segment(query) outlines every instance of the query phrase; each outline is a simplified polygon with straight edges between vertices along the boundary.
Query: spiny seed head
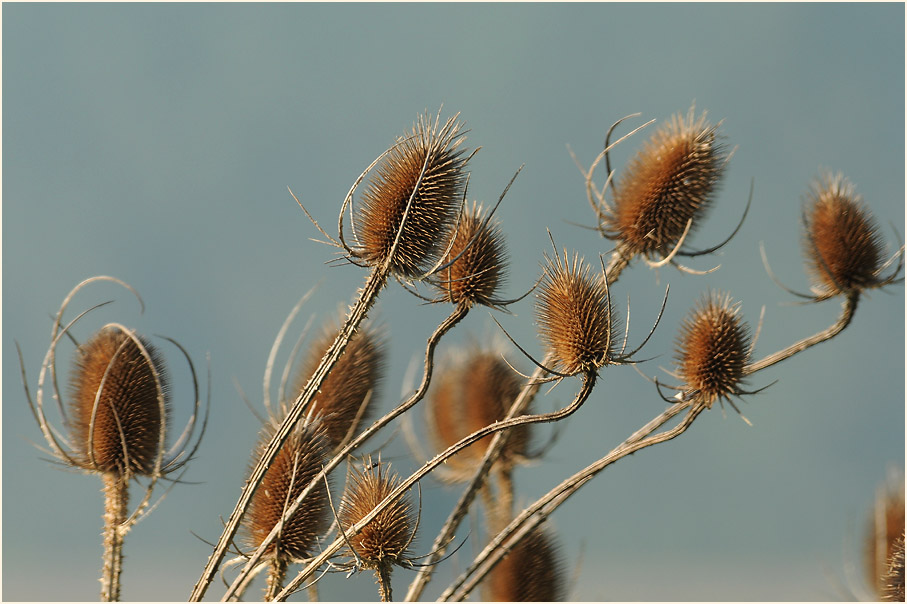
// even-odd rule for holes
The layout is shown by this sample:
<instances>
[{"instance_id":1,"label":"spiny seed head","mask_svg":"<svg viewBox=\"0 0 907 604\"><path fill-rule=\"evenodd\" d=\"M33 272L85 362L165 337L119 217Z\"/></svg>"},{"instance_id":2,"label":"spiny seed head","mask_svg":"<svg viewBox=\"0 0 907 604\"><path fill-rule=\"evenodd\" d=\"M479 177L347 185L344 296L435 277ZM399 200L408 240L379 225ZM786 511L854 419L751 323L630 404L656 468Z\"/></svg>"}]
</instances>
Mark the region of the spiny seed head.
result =
<instances>
[{"instance_id":1,"label":"spiny seed head","mask_svg":"<svg viewBox=\"0 0 907 604\"><path fill-rule=\"evenodd\" d=\"M570 375L594 371L610 362L612 357L613 334L616 323L616 315L610 311L610 302L604 275L590 276L590 267L575 253L571 264L565 250L563 259L558 257L548 258L539 292L536 313L540 333L548 353L553 356L555 364L561 372Z\"/></svg>"},{"instance_id":2,"label":"spiny seed head","mask_svg":"<svg viewBox=\"0 0 907 604\"><path fill-rule=\"evenodd\" d=\"M884 579L884 584L881 595L881 601L905 601L905 535L902 533L900 537L895 541L892 553L888 561L888 567Z\"/></svg>"},{"instance_id":3,"label":"spiny seed head","mask_svg":"<svg viewBox=\"0 0 907 604\"><path fill-rule=\"evenodd\" d=\"M521 390L522 384L518 376L497 353L472 349L463 359L451 359L437 374L438 381L433 390L430 401L433 424L430 429L439 451L447 448L472 433L504 418ZM463 469L471 475L476 463L481 460L494 435L490 435L463 449L446 462L455 471ZM509 468L526 453L530 434L529 425L514 427L498 462Z\"/></svg>"},{"instance_id":4,"label":"spiny seed head","mask_svg":"<svg viewBox=\"0 0 907 604\"><path fill-rule=\"evenodd\" d=\"M327 377L316 395L311 408L320 414L327 435L335 447L346 437L364 402L366 406L358 424L366 421L377 397L377 390L383 377L385 365L385 344L378 331L367 327L361 327L352 337L343 354ZM309 354L297 376L295 384L296 393L302 390L340 331L335 322L325 328L320 336L311 345Z\"/></svg>"},{"instance_id":5,"label":"spiny seed head","mask_svg":"<svg viewBox=\"0 0 907 604\"><path fill-rule=\"evenodd\" d=\"M816 292L820 294L834 295L872 287L880 283L879 274L883 262L881 237L874 220L855 191L853 185L840 174L835 175L828 174L814 182L806 198L806 230L803 240L808 269L813 278Z\"/></svg>"},{"instance_id":6,"label":"spiny seed head","mask_svg":"<svg viewBox=\"0 0 907 604\"><path fill-rule=\"evenodd\" d=\"M400 564L409 555L409 547L413 540L416 521L414 510L408 495L404 494L381 512L356 535L349 538L350 544L367 568L377 568L388 563ZM400 481L397 475L384 469L382 463L372 464L369 459L365 468L361 471L351 465L350 483L341 505L340 520L342 526L346 531L367 515L388 495L396 488Z\"/></svg>"},{"instance_id":7,"label":"spiny seed head","mask_svg":"<svg viewBox=\"0 0 907 604\"><path fill-rule=\"evenodd\" d=\"M156 459L160 456L162 431L166 429L169 412L169 389L163 360L154 348L143 339L117 325L112 324L104 327L78 348L70 379L71 399L71 414L69 424L76 463L85 470L128 476L132 474L147 475L154 472Z\"/></svg>"},{"instance_id":8,"label":"spiny seed head","mask_svg":"<svg viewBox=\"0 0 907 604\"><path fill-rule=\"evenodd\" d=\"M306 418L296 427L267 470L260 486L253 496L248 513L244 517L244 528L248 545L253 548L257 548L280 520L283 513L296 499L321 470L326 462L331 444L320 421ZM265 551L265 556L288 562L309 557L313 554L319 536L327 530L330 519L328 493L324 481L320 480L298 509L284 525L279 536ZM280 424L274 420L264 425L252 462L261 457Z\"/></svg>"},{"instance_id":9,"label":"spiny seed head","mask_svg":"<svg viewBox=\"0 0 907 604\"><path fill-rule=\"evenodd\" d=\"M462 215L455 229L448 235L444 248L450 250L444 259L445 264L455 259L452 265L442 272L443 278L439 285L446 299L455 304L494 306L495 292L504 282L506 259L503 238L498 224L486 222L485 212L474 203L471 209Z\"/></svg>"},{"instance_id":10,"label":"spiny seed head","mask_svg":"<svg viewBox=\"0 0 907 604\"><path fill-rule=\"evenodd\" d=\"M460 123L450 120L439 129L427 116L421 116L410 137L399 139L368 184L355 220L360 248L357 253L366 264L373 266L382 265L389 259L392 273L405 278L414 277L424 272L440 252L439 245L453 223L462 197L466 179L464 170L468 157L460 146L464 139ZM399 245L390 257L399 232ZM410 197L412 202L407 213Z\"/></svg>"},{"instance_id":11,"label":"spiny seed head","mask_svg":"<svg viewBox=\"0 0 907 604\"><path fill-rule=\"evenodd\" d=\"M732 303L730 296L709 292L682 322L676 345L677 372L689 390L698 392L700 399L710 407L717 400L738 392L750 351L750 338L749 327L739 316L739 303Z\"/></svg>"},{"instance_id":12,"label":"spiny seed head","mask_svg":"<svg viewBox=\"0 0 907 604\"><path fill-rule=\"evenodd\" d=\"M626 255L666 256L675 248L689 222L692 218L691 232L706 213L723 175L728 156L717 132L718 125L709 124L704 113L696 120L692 106L686 119L679 113L657 131L629 163L614 190L614 212L605 220L605 228L609 236L622 242Z\"/></svg>"},{"instance_id":13,"label":"spiny seed head","mask_svg":"<svg viewBox=\"0 0 907 604\"><path fill-rule=\"evenodd\" d=\"M494 567L485 581L484 598L489 601L503 601L518 602L522 601L543 602L563 601L566 597L566 589L563 568L558 548L549 535L540 528L536 528Z\"/></svg>"},{"instance_id":14,"label":"spiny seed head","mask_svg":"<svg viewBox=\"0 0 907 604\"><path fill-rule=\"evenodd\" d=\"M900 588L903 595L903 566L904 562L903 539L905 528L905 491L903 475L891 475L888 481L878 490L868 523L864 545L866 577L878 599L885 600L892 588L890 584L897 583L897 564L894 564L896 572L892 573L892 562L897 563L900 555Z\"/></svg>"}]
</instances>

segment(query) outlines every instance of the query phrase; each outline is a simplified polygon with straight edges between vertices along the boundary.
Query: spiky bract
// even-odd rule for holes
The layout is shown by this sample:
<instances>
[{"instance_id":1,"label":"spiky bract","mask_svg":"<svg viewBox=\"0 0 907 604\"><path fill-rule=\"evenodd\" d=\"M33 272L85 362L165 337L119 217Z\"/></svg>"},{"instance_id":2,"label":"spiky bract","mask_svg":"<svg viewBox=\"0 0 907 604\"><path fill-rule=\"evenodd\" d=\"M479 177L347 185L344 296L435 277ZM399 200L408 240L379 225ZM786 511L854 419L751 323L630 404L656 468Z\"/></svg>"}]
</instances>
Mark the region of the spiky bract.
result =
<instances>
[{"instance_id":1,"label":"spiky bract","mask_svg":"<svg viewBox=\"0 0 907 604\"><path fill-rule=\"evenodd\" d=\"M78 348L71 375L71 413L69 423L75 463L87 470L126 476L132 474L147 475L153 473L161 452L161 439L169 411L169 389L163 362L155 349L143 339L117 325L110 324L104 327Z\"/></svg>"},{"instance_id":2,"label":"spiky bract","mask_svg":"<svg viewBox=\"0 0 907 604\"><path fill-rule=\"evenodd\" d=\"M605 215L604 231L607 236L620 242L624 255L667 256L678 243L686 228L688 221L692 220L691 232L706 213L723 175L728 156L717 132L717 126L709 123L704 112L697 120L692 106L687 117L677 114L654 134L628 164L614 189L614 212Z\"/></svg>"},{"instance_id":3,"label":"spiky bract","mask_svg":"<svg viewBox=\"0 0 907 604\"><path fill-rule=\"evenodd\" d=\"M438 248L454 221L463 193L466 177L464 170L468 157L460 146L464 139L459 121L449 120L440 128L426 116L421 115L410 136L399 139L368 184L355 220L360 249L355 252L369 266L380 266L389 260L392 273L405 278L415 277L424 272L443 251ZM394 249L399 234L399 241Z\"/></svg>"},{"instance_id":4,"label":"spiky bract","mask_svg":"<svg viewBox=\"0 0 907 604\"><path fill-rule=\"evenodd\" d=\"M611 362L614 327L617 319L612 312L604 274L590 276L590 268L575 252L571 263L565 251L563 259L558 257L548 258L539 292L536 313L541 337L558 370L568 375L592 372Z\"/></svg>"},{"instance_id":5,"label":"spiky bract","mask_svg":"<svg viewBox=\"0 0 907 604\"><path fill-rule=\"evenodd\" d=\"M495 293L504 282L506 257L502 235L498 224L486 222L487 218L481 207L474 203L472 209L466 212L460 217L456 230L451 232L444 246L450 250L444 259L445 264L452 261L454 263L443 271L439 286L447 300L455 304L495 306Z\"/></svg>"},{"instance_id":6,"label":"spiky bract","mask_svg":"<svg viewBox=\"0 0 907 604\"><path fill-rule=\"evenodd\" d=\"M740 392L739 387L744 377L744 370L750 354L750 333L748 325L740 318L739 303L732 303L730 296L708 292L682 322L676 344L675 358L677 363L677 372L688 391L698 393L696 397L710 407L715 401Z\"/></svg>"},{"instance_id":7,"label":"spiky bract","mask_svg":"<svg viewBox=\"0 0 907 604\"><path fill-rule=\"evenodd\" d=\"M882 241L874 220L855 191L853 185L840 174L835 175L827 174L812 185L806 199L805 231L803 245L809 271L814 281L814 291L821 296L829 296L874 287L880 283L879 273L883 264Z\"/></svg>"},{"instance_id":8,"label":"spiky bract","mask_svg":"<svg viewBox=\"0 0 907 604\"><path fill-rule=\"evenodd\" d=\"M868 524L864 545L866 580L873 590L876 598L882 600L896 600L900 588L900 601L904 600L904 543L905 519L905 486L903 474L899 472L889 476L887 482L878 489Z\"/></svg>"},{"instance_id":9,"label":"spiky bract","mask_svg":"<svg viewBox=\"0 0 907 604\"><path fill-rule=\"evenodd\" d=\"M563 601L566 596L566 585L564 569L557 546L547 532L537 527L494 567L484 582L483 597L489 601L507 601L516 602L523 601L542 602Z\"/></svg>"},{"instance_id":10,"label":"spiky bract","mask_svg":"<svg viewBox=\"0 0 907 604\"><path fill-rule=\"evenodd\" d=\"M278 522L283 514L325 465L331 444L319 420L308 418L298 424L268 469L259 488L253 495L248 512L243 519L247 543L253 548L257 548ZM287 562L306 558L312 555L319 536L327 530L330 517L326 484L322 480L306 497L298 509L283 526L279 536L265 551L265 556ZM252 459L258 460L279 426L279 422L268 422L262 430L258 445Z\"/></svg>"},{"instance_id":11,"label":"spiky bract","mask_svg":"<svg viewBox=\"0 0 907 604\"><path fill-rule=\"evenodd\" d=\"M335 446L343 441L351 429L355 430L354 422L360 413L358 426L367 420L377 398L377 390L383 377L385 362L385 347L383 339L377 330L364 326L358 330L349 342L343 354L322 384L310 408L320 415L327 435ZM300 392L316 369L324 355L336 338L339 328L333 323L324 329L321 335L311 344L309 354L297 376L294 392Z\"/></svg>"}]
</instances>

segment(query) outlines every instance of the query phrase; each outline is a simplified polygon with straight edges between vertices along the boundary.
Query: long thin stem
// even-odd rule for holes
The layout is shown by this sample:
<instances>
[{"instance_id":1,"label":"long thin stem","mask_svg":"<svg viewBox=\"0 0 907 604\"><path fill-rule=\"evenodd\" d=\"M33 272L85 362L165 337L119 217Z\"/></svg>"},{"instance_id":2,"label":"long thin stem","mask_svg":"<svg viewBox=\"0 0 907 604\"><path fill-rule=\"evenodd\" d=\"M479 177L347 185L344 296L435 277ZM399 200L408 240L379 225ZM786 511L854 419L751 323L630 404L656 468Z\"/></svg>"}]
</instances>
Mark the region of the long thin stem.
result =
<instances>
[{"instance_id":1,"label":"long thin stem","mask_svg":"<svg viewBox=\"0 0 907 604\"><path fill-rule=\"evenodd\" d=\"M105 501L103 540L104 551L103 557L100 600L106 602L120 601L120 579L122 568L122 554L123 538L126 531L122 529L127 517L128 499L128 482L121 474L114 472L109 472L102 475L104 485L103 490Z\"/></svg>"},{"instance_id":2,"label":"long thin stem","mask_svg":"<svg viewBox=\"0 0 907 604\"><path fill-rule=\"evenodd\" d=\"M285 579L288 564L286 560L280 557L276 557L268 562L268 573L264 599L266 601L271 601L282 588L282 584Z\"/></svg>"}]
</instances>

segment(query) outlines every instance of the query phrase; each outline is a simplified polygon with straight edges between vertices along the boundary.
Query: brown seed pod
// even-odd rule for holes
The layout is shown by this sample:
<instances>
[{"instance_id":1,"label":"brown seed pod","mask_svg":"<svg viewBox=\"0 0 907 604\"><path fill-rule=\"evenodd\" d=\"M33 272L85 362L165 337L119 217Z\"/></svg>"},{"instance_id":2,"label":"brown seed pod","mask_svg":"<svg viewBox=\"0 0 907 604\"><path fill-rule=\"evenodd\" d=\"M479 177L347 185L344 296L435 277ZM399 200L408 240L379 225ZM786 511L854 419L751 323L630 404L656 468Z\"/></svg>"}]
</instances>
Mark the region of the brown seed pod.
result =
<instances>
[{"instance_id":1,"label":"brown seed pod","mask_svg":"<svg viewBox=\"0 0 907 604\"><path fill-rule=\"evenodd\" d=\"M246 541L251 548L257 548L278 522L285 511L295 500L321 470L326 462L331 444L325 433L324 426L310 416L298 424L268 469L259 488L255 491L243 524L246 535ZM286 562L307 558L313 554L319 536L327 530L330 519L328 494L326 485L322 482L307 495L302 504L285 524L279 536L265 551L266 557ZM264 425L260 436L259 443L252 457L253 463L258 460L280 424L272 421Z\"/></svg>"},{"instance_id":2,"label":"brown seed pod","mask_svg":"<svg viewBox=\"0 0 907 604\"><path fill-rule=\"evenodd\" d=\"M675 355L678 377L683 380L686 389L698 393L697 397L709 407L717 400L742 393L739 387L743 380L745 367L750 355L750 334L748 325L743 322L739 314L739 303L732 303L730 296L710 292L703 297L697 305L683 321L677 338Z\"/></svg>"},{"instance_id":3,"label":"brown seed pod","mask_svg":"<svg viewBox=\"0 0 907 604\"><path fill-rule=\"evenodd\" d=\"M536 528L495 566L483 582L483 598L488 601L528 601L543 602L562 601L566 598L565 575L558 548L549 534L540 528Z\"/></svg>"},{"instance_id":4,"label":"brown seed pod","mask_svg":"<svg viewBox=\"0 0 907 604\"><path fill-rule=\"evenodd\" d=\"M377 399L377 390L383 377L385 362L385 344L378 331L363 326L353 336L343 354L323 383L310 408L320 415L326 434L335 446L342 442L349 432L368 419ZM301 392L339 332L336 323L331 323L310 346L310 351L295 380L295 392Z\"/></svg>"},{"instance_id":5,"label":"brown seed pod","mask_svg":"<svg viewBox=\"0 0 907 604\"><path fill-rule=\"evenodd\" d=\"M592 372L612 361L613 334L616 326L616 316L611 311L610 300L604 276L591 277L589 266L575 253L571 264L565 250L563 259L558 257L548 258L539 292L536 313L540 333L548 353L553 356L555 366L566 375Z\"/></svg>"},{"instance_id":6,"label":"brown seed pod","mask_svg":"<svg viewBox=\"0 0 907 604\"><path fill-rule=\"evenodd\" d=\"M874 220L855 191L853 185L840 174L835 175L827 174L815 182L806 196L805 229L803 244L808 269L814 281L814 293L823 297L874 287L883 284L879 276L883 262L881 237Z\"/></svg>"},{"instance_id":7,"label":"brown seed pod","mask_svg":"<svg viewBox=\"0 0 907 604\"><path fill-rule=\"evenodd\" d=\"M83 469L126 476L133 474L146 475L153 473L163 445L161 439L169 411L169 390L163 361L153 347L142 339L119 325L111 324L104 327L79 347L70 378L71 400L70 427L74 461Z\"/></svg>"},{"instance_id":8,"label":"brown seed pod","mask_svg":"<svg viewBox=\"0 0 907 604\"><path fill-rule=\"evenodd\" d=\"M421 116L410 137L399 139L368 185L355 219L357 235L360 247L355 254L369 266L379 266L390 260L391 272L406 278L418 276L426 270L443 250L439 250L439 245L454 222L465 186L465 166L469 158L460 146L464 139L460 123L450 120L440 128L426 116ZM396 251L390 257L399 233Z\"/></svg>"},{"instance_id":9,"label":"brown seed pod","mask_svg":"<svg viewBox=\"0 0 907 604\"><path fill-rule=\"evenodd\" d=\"M444 248L449 250L443 261L445 265L453 260L453 264L441 272L443 278L438 285L446 300L455 304L496 306L495 292L504 284L506 257L502 235L498 224L487 222L487 218L482 208L474 203L471 209L462 215L455 230L448 235Z\"/></svg>"},{"instance_id":10,"label":"brown seed pod","mask_svg":"<svg viewBox=\"0 0 907 604\"><path fill-rule=\"evenodd\" d=\"M903 541L905 526L905 495L903 474L897 473L890 476L884 485L878 489L866 533L864 557L867 582L873 589L875 597L882 600L888 599L885 594L896 592L898 575L900 571L901 600L903 601L903 562L904 558ZM900 568L897 567L898 555L900 556Z\"/></svg>"},{"instance_id":11,"label":"brown seed pod","mask_svg":"<svg viewBox=\"0 0 907 604\"><path fill-rule=\"evenodd\" d=\"M620 242L626 257L641 254L647 257L669 255L678 244L691 219L690 233L706 213L721 180L729 157L717 131L718 126L709 123L704 112L697 120L692 106L686 119L679 113L656 132L629 163L614 189L614 212L603 216L605 235Z\"/></svg>"},{"instance_id":12,"label":"brown seed pod","mask_svg":"<svg viewBox=\"0 0 907 604\"><path fill-rule=\"evenodd\" d=\"M888 567L884 579L884 584L880 599L883 601L905 601L905 537L903 533L894 543L893 551L888 561Z\"/></svg>"}]
</instances>

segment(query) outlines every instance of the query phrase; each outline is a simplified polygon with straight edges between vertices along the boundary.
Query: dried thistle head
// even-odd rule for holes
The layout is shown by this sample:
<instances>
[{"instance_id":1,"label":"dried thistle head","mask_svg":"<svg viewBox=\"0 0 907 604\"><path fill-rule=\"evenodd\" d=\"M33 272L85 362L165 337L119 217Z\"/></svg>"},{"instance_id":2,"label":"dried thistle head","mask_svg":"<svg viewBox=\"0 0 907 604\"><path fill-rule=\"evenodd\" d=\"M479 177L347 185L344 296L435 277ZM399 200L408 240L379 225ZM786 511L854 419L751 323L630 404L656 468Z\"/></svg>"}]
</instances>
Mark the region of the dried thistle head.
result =
<instances>
[{"instance_id":1,"label":"dried thistle head","mask_svg":"<svg viewBox=\"0 0 907 604\"><path fill-rule=\"evenodd\" d=\"M258 489L253 495L248 512L242 520L248 546L256 549L280 520L284 512L296 499L327 463L331 442L326 433L324 425L311 414L298 424L267 470ZM322 481L307 495L302 504L284 525L279 536L265 551L266 557L287 562L308 558L313 554L318 538L327 530L330 520L327 486ZM259 459L280 425L279 421L270 421L263 426L257 447L252 457L253 464Z\"/></svg>"},{"instance_id":2,"label":"dried thistle head","mask_svg":"<svg viewBox=\"0 0 907 604\"><path fill-rule=\"evenodd\" d=\"M851 183L841 175L826 174L813 184L807 195L804 217L805 227L803 246L808 268L814 283L813 289L818 297L827 297L880 286L891 281L880 277L883 264L882 239L874 220Z\"/></svg>"},{"instance_id":3,"label":"dried thistle head","mask_svg":"<svg viewBox=\"0 0 907 604\"><path fill-rule=\"evenodd\" d=\"M482 207L473 203L472 208L462 214L455 229L448 234L444 249L450 249L442 262L452 264L441 272L438 287L446 300L454 304L462 304L470 307L477 304L495 307L499 303L496 293L505 280L506 264L506 256L503 239L499 224L490 222Z\"/></svg>"},{"instance_id":4,"label":"dried thistle head","mask_svg":"<svg viewBox=\"0 0 907 604\"><path fill-rule=\"evenodd\" d=\"M354 254L368 266L379 266L389 262L391 271L398 276L409 278L422 274L443 251L438 248L455 220L466 182L465 166L469 158L461 147L464 138L459 121L448 120L441 128L427 116L421 115L410 136L398 139L368 185L354 220L359 247Z\"/></svg>"},{"instance_id":5,"label":"dried thistle head","mask_svg":"<svg viewBox=\"0 0 907 604\"><path fill-rule=\"evenodd\" d=\"M722 178L729 156L717 130L718 126L708 123L705 112L697 119L692 106L685 120L681 114L674 115L670 122L659 128L628 164L614 189L614 209L603 215L603 234L620 242L623 254L628 257L640 254L646 257L667 257L680 242L689 221L692 221L690 233L707 212Z\"/></svg>"},{"instance_id":6,"label":"dried thistle head","mask_svg":"<svg viewBox=\"0 0 907 604\"><path fill-rule=\"evenodd\" d=\"M751 353L750 327L741 319L739 303L733 303L730 296L708 292L682 322L676 342L675 355L677 376L683 380L685 390L692 393L709 407L717 400L745 393L740 387L744 379L744 370Z\"/></svg>"},{"instance_id":7,"label":"dried thistle head","mask_svg":"<svg viewBox=\"0 0 907 604\"><path fill-rule=\"evenodd\" d=\"M886 597L887 593L896 595L899 579L901 599L903 601L904 580L903 575L904 555L903 542L905 527L905 486L903 472L892 472L887 481L878 490L869 520L864 544L865 552L865 568L867 581L872 588L876 597L881 600L894 599Z\"/></svg>"},{"instance_id":8,"label":"dried thistle head","mask_svg":"<svg viewBox=\"0 0 907 604\"><path fill-rule=\"evenodd\" d=\"M522 601L545 602L564 601L566 597L565 573L558 548L549 534L539 527L528 535L495 566L483 582L483 598L488 601L501 601L518 602Z\"/></svg>"},{"instance_id":9,"label":"dried thistle head","mask_svg":"<svg viewBox=\"0 0 907 604\"><path fill-rule=\"evenodd\" d=\"M310 408L320 415L326 434L335 447L342 442L350 432L367 420L377 398L377 390L383 377L385 365L385 343L379 331L368 326L363 326L353 335L344 352L321 386ZM334 323L330 323L310 346L310 351L297 376L294 389L298 393L302 390L338 334L340 328Z\"/></svg>"},{"instance_id":10,"label":"dried thistle head","mask_svg":"<svg viewBox=\"0 0 907 604\"><path fill-rule=\"evenodd\" d=\"M78 348L70 377L70 433L73 450L72 460L83 469L96 472L117 474L123 476L152 474L160 459L169 411L169 390L163 361L156 349L134 333L119 325L109 323Z\"/></svg>"},{"instance_id":11,"label":"dried thistle head","mask_svg":"<svg viewBox=\"0 0 907 604\"><path fill-rule=\"evenodd\" d=\"M611 311L610 297L604 275L592 276L588 265L575 252L571 263L565 249L563 260L555 254L554 259L546 257L547 263L543 269L544 273L537 297L536 315L540 333L546 349L558 370L564 374L591 373L615 360L613 332L616 326L616 316Z\"/></svg>"},{"instance_id":12,"label":"dried thistle head","mask_svg":"<svg viewBox=\"0 0 907 604\"><path fill-rule=\"evenodd\" d=\"M403 564L407 561L417 525L417 518L408 495L403 495L382 511L356 535L349 537L349 543L365 568L375 569L392 564ZM350 463L350 480L341 504L339 519L345 532L367 515L400 484L399 475L388 470L381 462L373 463L367 458L362 471Z\"/></svg>"}]
</instances>

